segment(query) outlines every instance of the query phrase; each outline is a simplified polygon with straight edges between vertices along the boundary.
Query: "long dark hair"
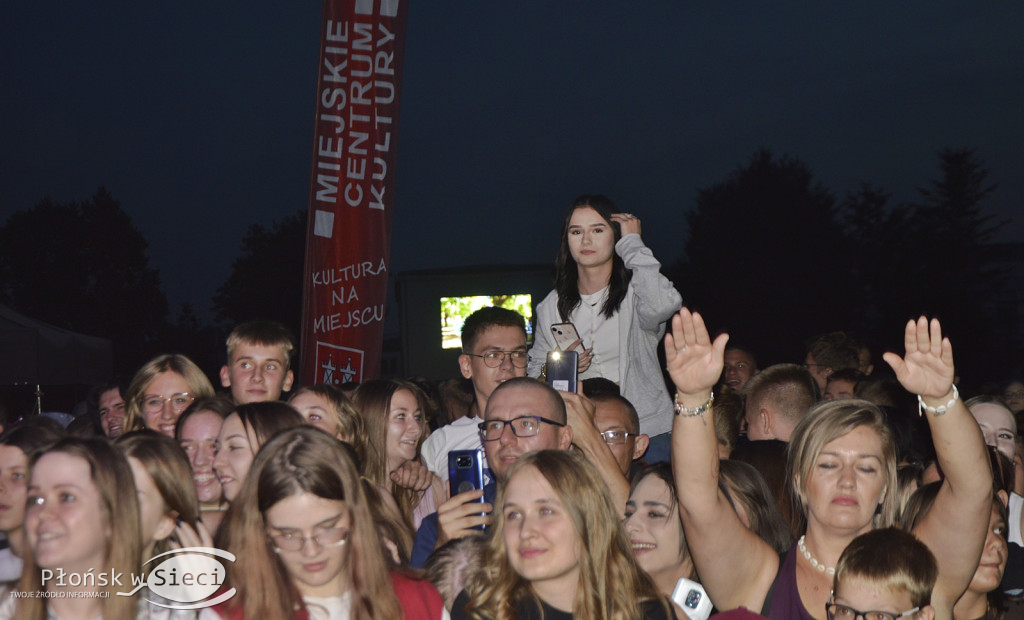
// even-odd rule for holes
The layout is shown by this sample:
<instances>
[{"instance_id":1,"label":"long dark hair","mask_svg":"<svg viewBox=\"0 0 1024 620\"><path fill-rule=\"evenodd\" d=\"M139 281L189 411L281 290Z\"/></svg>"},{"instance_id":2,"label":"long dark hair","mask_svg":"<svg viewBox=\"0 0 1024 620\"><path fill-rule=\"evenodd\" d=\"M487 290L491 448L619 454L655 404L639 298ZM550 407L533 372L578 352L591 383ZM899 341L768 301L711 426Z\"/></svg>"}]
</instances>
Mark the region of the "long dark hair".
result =
<instances>
[{"instance_id":1,"label":"long dark hair","mask_svg":"<svg viewBox=\"0 0 1024 620\"><path fill-rule=\"evenodd\" d=\"M562 321L569 321L569 316L581 301L578 285L578 267L570 252L568 242L568 229L571 218L575 210L582 207L590 207L600 215L611 228L616 243L622 238L619 224L612 221L611 214L618 212L618 208L612 200L602 195L582 195L576 199L566 213L563 222L560 245L556 260L555 286L558 296L558 310ZM601 312L608 320L617 312L626 294L632 273L625 265L618 253L613 251L613 263L609 286L609 292Z\"/></svg>"}]
</instances>

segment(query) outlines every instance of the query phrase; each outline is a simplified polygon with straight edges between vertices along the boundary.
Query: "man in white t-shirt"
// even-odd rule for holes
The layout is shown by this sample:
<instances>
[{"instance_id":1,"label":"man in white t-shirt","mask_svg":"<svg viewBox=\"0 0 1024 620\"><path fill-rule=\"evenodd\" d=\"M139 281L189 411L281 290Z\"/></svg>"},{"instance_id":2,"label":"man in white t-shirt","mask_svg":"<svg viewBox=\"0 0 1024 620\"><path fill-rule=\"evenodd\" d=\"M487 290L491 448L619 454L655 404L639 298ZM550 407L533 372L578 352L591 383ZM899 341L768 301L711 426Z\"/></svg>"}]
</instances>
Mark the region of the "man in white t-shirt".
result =
<instances>
[{"instance_id":1,"label":"man in white t-shirt","mask_svg":"<svg viewBox=\"0 0 1024 620\"><path fill-rule=\"evenodd\" d=\"M432 432L421 447L421 453L428 467L444 480L448 480L448 452L454 450L482 449L478 425L482 422L481 415L491 394L497 386L511 378L525 376L527 360L525 321L517 312L497 307L488 307L476 311L466 319L461 334L463 354L458 358L462 375L472 381L474 393L474 403L469 416L463 417Z\"/></svg>"}]
</instances>

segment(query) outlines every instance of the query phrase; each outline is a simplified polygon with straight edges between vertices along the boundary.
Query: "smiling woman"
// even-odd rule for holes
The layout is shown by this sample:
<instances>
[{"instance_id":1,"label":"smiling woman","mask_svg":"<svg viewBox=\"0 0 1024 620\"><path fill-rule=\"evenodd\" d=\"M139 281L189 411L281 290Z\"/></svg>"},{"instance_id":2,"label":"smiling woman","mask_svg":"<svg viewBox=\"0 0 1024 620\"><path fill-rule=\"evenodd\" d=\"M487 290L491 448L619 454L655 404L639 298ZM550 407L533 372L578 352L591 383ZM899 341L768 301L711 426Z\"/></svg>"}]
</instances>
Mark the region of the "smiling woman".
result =
<instances>
[{"instance_id":1,"label":"smiling woman","mask_svg":"<svg viewBox=\"0 0 1024 620\"><path fill-rule=\"evenodd\" d=\"M48 598L8 598L0 609L0 618L43 620L47 618L103 618L126 620L136 617L137 598L116 596L123 589L109 580L109 575L138 573L141 555L139 508L131 469L126 459L105 440L80 438L64 438L34 460L28 486L25 531L31 553L27 554L19 590L29 593L47 591ZM62 570L66 579L43 579L47 575L58 575ZM119 516L114 537L113 515Z\"/></svg>"},{"instance_id":2,"label":"smiling woman","mask_svg":"<svg viewBox=\"0 0 1024 620\"><path fill-rule=\"evenodd\" d=\"M362 383L356 391L353 402L362 419L365 430L365 455L364 472L369 480L392 493L411 531L415 532L423 518L434 511L445 500L443 482L426 468L420 455L420 449L427 435L427 428L425 420L426 397L417 386L409 382L394 380L373 380Z\"/></svg>"},{"instance_id":3,"label":"smiling woman","mask_svg":"<svg viewBox=\"0 0 1024 620\"><path fill-rule=\"evenodd\" d=\"M279 401L267 401L239 405L235 411L226 417L220 428L217 440L216 455L213 462L213 468L221 484L224 498L231 502L239 491L243 483L257 452L263 444L279 431L304 424L304 419L293 407Z\"/></svg>"},{"instance_id":4,"label":"smiling woman","mask_svg":"<svg viewBox=\"0 0 1024 620\"><path fill-rule=\"evenodd\" d=\"M166 354L153 359L143 366L134 376L125 395L127 409L124 427L124 432L148 428L174 438L177 419L192 402L200 398L212 397L214 393L212 385L200 368L188 358L179 354Z\"/></svg>"},{"instance_id":5,"label":"smiling woman","mask_svg":"<svg viewBox=\"0 0 1024 620\"><path fill-rule=\"evenodd\" d=\"M544 450L523 455L509 471L506 484L500 489L495 505L495 533L489 540L483 561L482 576L456 599L452 611L452 619L482 618L500 620L541 616L553 620L572 618L604 619L625 617L674 618L671 604L658 591L651 579L636 566L630 544L620 524L620 515L614 507L606 484L595 468L581 456L566 450Z\"/></svg>"}]
</instances>

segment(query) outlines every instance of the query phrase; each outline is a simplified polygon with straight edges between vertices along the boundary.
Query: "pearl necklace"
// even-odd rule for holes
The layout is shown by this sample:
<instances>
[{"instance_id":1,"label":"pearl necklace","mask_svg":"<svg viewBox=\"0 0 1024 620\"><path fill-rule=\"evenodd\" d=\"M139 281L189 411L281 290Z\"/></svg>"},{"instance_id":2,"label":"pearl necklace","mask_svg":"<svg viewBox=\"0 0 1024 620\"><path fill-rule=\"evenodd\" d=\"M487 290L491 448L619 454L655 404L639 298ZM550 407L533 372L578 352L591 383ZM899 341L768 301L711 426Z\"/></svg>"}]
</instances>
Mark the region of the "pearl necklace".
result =
<instances>
[{"instance_id":1,"label":"pearl necklace","mask_svg":"<svg viewBox=\"0 0 1024 620\"><path fill-rule=\"evenodd\" d=\"M832 567L827 567L813 556L805 546L805 535L800 537L798 544L798 549L801 553L818 572L826 573L830 577L834 577L836 568Z\"/></svg>"}]
</instances>

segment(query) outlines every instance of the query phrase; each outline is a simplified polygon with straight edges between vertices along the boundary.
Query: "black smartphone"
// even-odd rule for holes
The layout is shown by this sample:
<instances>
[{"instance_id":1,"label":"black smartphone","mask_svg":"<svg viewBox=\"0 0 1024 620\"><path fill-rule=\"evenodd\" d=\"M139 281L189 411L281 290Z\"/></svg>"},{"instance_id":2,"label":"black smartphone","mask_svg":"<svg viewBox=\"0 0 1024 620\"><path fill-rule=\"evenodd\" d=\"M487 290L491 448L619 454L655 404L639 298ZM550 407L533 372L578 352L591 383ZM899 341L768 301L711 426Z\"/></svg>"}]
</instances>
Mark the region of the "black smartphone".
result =
<instances>
[{"instance_id":1,"label":"black smartphone","mask_svg":"<svg viewBox=\"0 0 1024 620\"><path fill-rule=\"evenodd\" d=\"M551 351L547 354L546 375L546 380L556 390L576 393L578 380L577 373L578 353L574 351Z\"/></svg>"}]
</instances>

